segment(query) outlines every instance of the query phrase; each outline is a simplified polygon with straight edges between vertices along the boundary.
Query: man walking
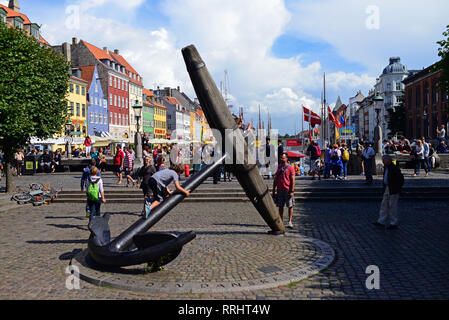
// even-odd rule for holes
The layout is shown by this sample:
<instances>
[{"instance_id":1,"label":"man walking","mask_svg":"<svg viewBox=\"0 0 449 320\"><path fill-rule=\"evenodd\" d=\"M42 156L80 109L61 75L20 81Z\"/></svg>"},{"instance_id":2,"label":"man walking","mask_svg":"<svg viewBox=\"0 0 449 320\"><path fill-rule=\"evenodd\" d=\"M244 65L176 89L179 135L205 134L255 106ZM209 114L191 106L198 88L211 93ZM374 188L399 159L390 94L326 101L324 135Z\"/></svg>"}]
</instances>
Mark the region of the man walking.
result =
<instances>
[{"instance_id":1,"label":"man walking","mask_svg":"<svg viewBox=\"0 0 449 320\"><path fill-rule=\"evenodd\" d=\"M384 166L383 185L385 189L382 202L378 221L374 223L375 226L384 227L391 230L397 229L399 224L398 213L398 204L399 196L402 190L402 187L404 183L404 177L400 170L397 166L392 163L392 158L388 155L384 155L382 158ZM387 222L389 224L387 227Z\"/></svg>"},{"instance_id":2,"label":"man walking","mask_svg":"<svg viewBox=\"0 0 449 320\"><path fill-rule=\"evenodd\" d=\"M273 198L276 198L276 190L277 188L277 205L279 208L279 214L282 220L283 218L284 205L287 206L289 214L289 221L287 227L289 228L293 228L292 219L293 215L294 201L295 177L295 171L293 166L288 163L288 157L285 153L281 155L280 161L281 163L279 166L275 175L273 186Z\"/></svg>"},{"instance_id":3,"label":"man walking","mask_svg":"<svg viewBox=\"0 0 449 320\"><path fill-rule=\"evenodd\" d=\"M362 156L364 164L365 173L366 181L367 184L372 184L373 180L372 174L373 164L373 160L375 156L375 152L370 143L365 143L365 148L363 151Z\"/></svg>"}]
</instances>

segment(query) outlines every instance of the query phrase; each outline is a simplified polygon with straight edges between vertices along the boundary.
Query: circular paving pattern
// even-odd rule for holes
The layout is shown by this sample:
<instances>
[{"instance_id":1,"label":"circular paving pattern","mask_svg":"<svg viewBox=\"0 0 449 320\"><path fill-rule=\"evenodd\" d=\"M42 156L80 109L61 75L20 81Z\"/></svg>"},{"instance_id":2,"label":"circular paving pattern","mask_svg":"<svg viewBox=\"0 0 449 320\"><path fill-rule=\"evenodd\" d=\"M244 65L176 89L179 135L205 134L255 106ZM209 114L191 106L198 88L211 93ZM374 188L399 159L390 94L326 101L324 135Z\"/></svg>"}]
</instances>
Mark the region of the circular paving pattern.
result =
<instances>
[{"instance_id":1,"label":"circular paving pattern","mask_svg":"<svg viewBox=\"0 0 449 320\"><path fill-rule=\"evenodd\" d=\"M288 232L280 236L273 236L267 235L267 229L256 227L227 226L216 228L200 228L195 230L197 237L185 246L179 256L172 262L164 266L163 270L155 273L144 273L145 265L114 269L106 269L97 267L88 254L87 250L81 251L70 263L79 268L81 279L100 286L106 286L119 289L157 293L189 293L226 292L261 289L274 287L300 281L315 274L328 267L333 261L335 257L335 252L328 244L323 241L303 236L294 232ZM178 230L179 233L191 230Z\"/></svg>"}]
</instances>

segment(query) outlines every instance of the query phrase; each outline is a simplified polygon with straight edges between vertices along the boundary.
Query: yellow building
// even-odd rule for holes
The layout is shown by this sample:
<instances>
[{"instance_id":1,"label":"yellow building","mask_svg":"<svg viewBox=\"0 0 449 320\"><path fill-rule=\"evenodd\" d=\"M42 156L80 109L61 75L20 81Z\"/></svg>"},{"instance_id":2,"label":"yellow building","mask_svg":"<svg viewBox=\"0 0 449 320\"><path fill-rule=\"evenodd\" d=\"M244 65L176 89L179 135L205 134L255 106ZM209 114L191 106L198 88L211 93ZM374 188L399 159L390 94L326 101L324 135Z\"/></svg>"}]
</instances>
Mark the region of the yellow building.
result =
<instances>
[{"instance_id":1,"label":"yellow building","mask_svg":"<svg viewBox=\"0 0 449 320\"><path fill-rule=\"evenodd\" d=\"M69 90L67 99L68 101L69 114L70 116L69 122L72 125L71 132L72 137L87 137L87 88L89 83L79 78L72 76L69 81Z\"/></svg>"},{"instance_id":2,"label":"yellow building","mask_svg":"<svg viewBox=\"0 0 449 320\"><path fill-rule=\"evenodd\" d=\"M154 98L154 137L157 139L166 139L167 137L167 122L166 117L167 111L160 98Z\"/></svg>"},{"instance_id":3,"label":"yellow building","mask_svg":"<svg viewBox=\"0 0 449 320\"><path fill-rule=\"evenodd\" d=\"M54 136L55 139L65 137L69 134L74 139L73 142L72 147L77 148L83 148L83 143L84 139L87 135L87 94L88 82L76 77L72 76L69 80L69 85L67 97L68 105L68 113L69 119L61 130L61 133ZM60 144L55 144L51 145L52 151L56 151L58 149L65 152L65 143Z\"/></svg>"}]
</instances>

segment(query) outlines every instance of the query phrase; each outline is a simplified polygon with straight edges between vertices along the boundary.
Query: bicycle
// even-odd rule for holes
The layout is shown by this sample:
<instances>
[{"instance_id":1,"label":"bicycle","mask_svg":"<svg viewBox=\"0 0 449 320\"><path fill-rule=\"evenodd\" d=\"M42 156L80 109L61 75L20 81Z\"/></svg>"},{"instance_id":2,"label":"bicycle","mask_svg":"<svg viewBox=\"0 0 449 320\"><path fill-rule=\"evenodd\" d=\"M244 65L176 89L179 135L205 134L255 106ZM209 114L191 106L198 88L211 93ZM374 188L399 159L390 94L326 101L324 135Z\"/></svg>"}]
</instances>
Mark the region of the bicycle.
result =
<instances>
[{"instance_id":1,"label":"bicycle","mask_svg":"<svg viewBox=\"0 0 449 320\"><path fill-rule=\"evenodd\" d=\"M26 191L14 194L10 200L16 201L19 205L24 204L31 203L35 206L39 206L45 203L49 203L55 200L60 192L62 191L62 185L58 191L54 188L50 188L49 184L44 186L39 183L34 183L29 185L29 191Z\"/></svg>"}]
</instances>

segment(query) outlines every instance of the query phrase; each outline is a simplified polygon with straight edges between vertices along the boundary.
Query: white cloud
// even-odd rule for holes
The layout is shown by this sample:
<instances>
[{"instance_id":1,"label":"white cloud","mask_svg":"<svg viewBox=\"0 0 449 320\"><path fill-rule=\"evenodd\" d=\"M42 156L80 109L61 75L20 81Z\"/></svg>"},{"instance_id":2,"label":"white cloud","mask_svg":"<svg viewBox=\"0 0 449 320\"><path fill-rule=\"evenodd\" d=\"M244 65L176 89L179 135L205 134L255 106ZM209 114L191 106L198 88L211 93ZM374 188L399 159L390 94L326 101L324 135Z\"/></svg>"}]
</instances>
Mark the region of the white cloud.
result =
<instances>
[{"instance_id":1,"label":"white cloud","mask_svg":"<svg viewBox=\"0 0 449 320\"><path fill-rule=\"evenodd\" d=\"M298 0L291 3L293 19L289 26L290 30L300 38L319 39L332 45L337 51L340 56L350 61L359 63L367 67L370 73L380 74L382 70L388 63L388 58L394 56L401 56L403 62L411 69L418 69L431 64L437 60L437 46L436 41L440 39L447 23L448 4L446 0L423 1L419 0L397 0L393 1L381 0L362 1L358 0L324 0L320 1ZM376 6L379 11L379 29L367 29L367 22L372 16L373 12L367 12L368 6Z\"/></svg>"}]
</instances>

